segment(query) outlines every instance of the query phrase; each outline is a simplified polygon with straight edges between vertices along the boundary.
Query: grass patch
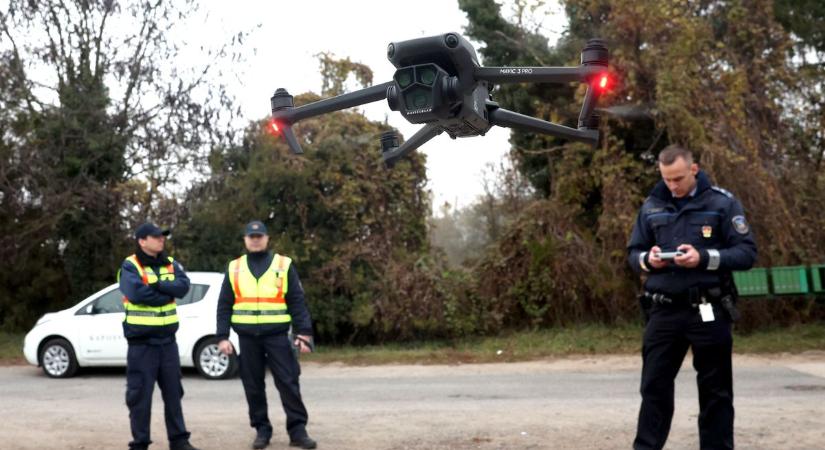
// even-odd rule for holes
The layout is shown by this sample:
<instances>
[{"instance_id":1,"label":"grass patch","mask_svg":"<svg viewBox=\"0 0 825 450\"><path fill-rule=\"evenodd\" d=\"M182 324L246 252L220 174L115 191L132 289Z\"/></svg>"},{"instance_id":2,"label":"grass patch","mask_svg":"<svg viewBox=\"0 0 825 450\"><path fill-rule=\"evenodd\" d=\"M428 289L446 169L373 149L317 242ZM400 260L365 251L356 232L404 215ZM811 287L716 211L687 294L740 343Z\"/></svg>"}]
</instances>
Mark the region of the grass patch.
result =
<instances>
[{"instance_id":1,"label":"grass patch","mask_svg":"<svg viewBox=\"0 0 825 450\"><path fill-rule=\"evenodd\" d=\"M591 354L625 354L639 351L642 330L640 326L579 325L574 327L504 333L493 337L475 337L446 341L431 341L414 343L361 346L328 346L320 345L316 353L302 356L305 361L334 362L357 365L400 363L429 364L511 362L572 355Z\"/></svg>"},{"instance_id":2,"label":"grass patch","mask_svg":"<svg viewBox=\"0 0 825 450\"><path fill-rule=\"evenodd\" d=\"M337 362L354 365L399 364L442 364L509 362L561 357L573 355L612 354L638 354L641 350L643 329L641 325L608 326L604 325L579 325L574 327L503 333L499 336L466 338L449 341L433 341L413 343L360 346L330 346L320 345L315 353L301 356L302 360L326 363ZM816 323L782 328L769 329L745 334L734 333L734 352L741 354L778 353L796 353L812 350L825 350L825 324Z\"/></svg>"},{"instance_id":3,"label":"grass patch","mask_svg":"<svg viewBox=\"0 0 825 450\"><path fill-rule=\"evenodd\" d=\"M788 327L766 329L743 335L734 335L734 351L738 353L777 353L786 352L795 353L813 350L825 350L825 323L811 323L813 324L796 325Z\"/></svg>"},{"instance_id":4,"label":"grass patch","mask_svg":"<svg viewBox=\"0 0 825 450\"><path fill-rule=\"evenodd\" d=\"M523 361L574 355L610 354L636 354L640 352L643 329L639 324L614 326L598 325L586 325L530 331L508 332L493 337L473 337L453 340L362 346L334 346L320 345L315 353L302 355L301 360L327 363L338 362L351 365L485 363ZM781 328L772 328L745 334L734 333L734 352L742 354L783 353L796 353L812 350L825 350L825 323L815 323ZM24 333L0 332L0 364L23 364L25 360L22 353Z\"/></svg>"},{"instance_id":5,"label":"grass patch","mask_svg":"<svg viewBox=\"0 0 825 450\"><path fill-rule=\"evenodd\" d=\"M23 342L25 334L23 333L16 333L0 332L0 364L7 364L22 363L26 361L23 354Z\"/></svg>"}]
</instances>

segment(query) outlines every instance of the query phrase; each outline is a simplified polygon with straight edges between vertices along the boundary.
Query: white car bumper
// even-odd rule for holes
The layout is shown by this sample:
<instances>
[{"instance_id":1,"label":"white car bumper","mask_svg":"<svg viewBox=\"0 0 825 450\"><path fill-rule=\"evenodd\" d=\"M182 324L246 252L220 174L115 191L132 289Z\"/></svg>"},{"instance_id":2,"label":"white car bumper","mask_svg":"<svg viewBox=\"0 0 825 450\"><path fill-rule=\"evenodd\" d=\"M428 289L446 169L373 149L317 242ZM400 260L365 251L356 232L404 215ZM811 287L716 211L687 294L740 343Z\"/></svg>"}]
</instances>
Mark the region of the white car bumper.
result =
<instances>
[{"instance_id":1,"label":"white car bumper","mask_svg":"<svg viewBox=\"0 0 825 450\"><path fill-rule=\"evenodd\" d=\"M38 346L40 341L39 337L39 333L35 333L33 330L26 334L24 339L23 352L26 359L30 364L37 366L38 364L38 354L37 356Z\"/></svg>"}]
</instances>

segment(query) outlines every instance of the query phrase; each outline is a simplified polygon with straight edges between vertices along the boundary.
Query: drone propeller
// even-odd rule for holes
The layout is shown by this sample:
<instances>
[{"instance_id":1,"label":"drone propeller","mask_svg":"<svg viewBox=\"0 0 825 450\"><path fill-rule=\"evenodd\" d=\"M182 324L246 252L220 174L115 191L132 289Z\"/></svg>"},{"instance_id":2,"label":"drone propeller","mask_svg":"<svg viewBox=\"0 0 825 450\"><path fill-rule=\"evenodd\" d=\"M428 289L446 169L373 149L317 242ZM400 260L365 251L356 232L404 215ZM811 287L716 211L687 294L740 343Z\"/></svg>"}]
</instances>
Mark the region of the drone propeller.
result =
<instances>
[{"instance_id":1,"label":"drone propeller","mask_svg":"<svg viewBox=\"0 0 825 450\"><path fill-rule=\"evenodd\" d=\"M272 124L284 137L290 149L297 154L303 153L301 146L292 129L294 123L307 118L380 100L387 99L390 109L398 111L410 122L425 125L401 146L396 135L385 133L381 139L382 157L389 166L444 131L452 138L483 135L494 125L555 136L596 145L599 139L598 115L594 114L599 97L609 87L610 81L607 71L608 51L603 41L597 39L589 40L581 55L581 65L577 67L480 67L475 51L471 44L455 32L422 38L388 44L387 57L397 69L392 81L353 92L322 100L295 108L292 95L280 87L271 98ZM581 82L588 85L580 114L577 128L567 127L504 109L491 100L489 83L519 83L524 82L555 83Z\"/></svg>"},{"instance_id":2,"label":"drone propeller","mask_svg":"<svg viewBox=\"0 0 825 450\"><path fill-rule=\"evenodd\" d=\"M594 111L616 117L622 120L629 121L639 121L652 120L654 116L653 106L646 104L623 104L597 108Z\"/></svg>"}]
</instances>

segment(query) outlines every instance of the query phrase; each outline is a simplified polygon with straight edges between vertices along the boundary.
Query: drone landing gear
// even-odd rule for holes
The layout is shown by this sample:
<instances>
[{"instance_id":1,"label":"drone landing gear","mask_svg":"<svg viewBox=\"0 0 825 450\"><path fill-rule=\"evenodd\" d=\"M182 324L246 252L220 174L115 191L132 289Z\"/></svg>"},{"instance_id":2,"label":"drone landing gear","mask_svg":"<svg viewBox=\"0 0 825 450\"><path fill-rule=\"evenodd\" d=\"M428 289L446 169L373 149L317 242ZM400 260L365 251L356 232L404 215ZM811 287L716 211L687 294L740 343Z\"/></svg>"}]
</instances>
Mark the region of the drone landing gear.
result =
<instances>
[{"instance_id":1,"label":"drone landing gear","mask_svg":"<svg viewBox=\"0 0 825 450\"><path fill-rule=\"evenodd\" d=\"M494 106L487 112L491 124L514 129L518 129L533 132L539 134L547 134L575 141L593 144L599 140L599 132L598 128L586 126L593 125L597 126L598 122L598 116L592 117L590 121L577 129L555 124L547 121L528 116L495 106Z\"/></svg>"}]
</instances>

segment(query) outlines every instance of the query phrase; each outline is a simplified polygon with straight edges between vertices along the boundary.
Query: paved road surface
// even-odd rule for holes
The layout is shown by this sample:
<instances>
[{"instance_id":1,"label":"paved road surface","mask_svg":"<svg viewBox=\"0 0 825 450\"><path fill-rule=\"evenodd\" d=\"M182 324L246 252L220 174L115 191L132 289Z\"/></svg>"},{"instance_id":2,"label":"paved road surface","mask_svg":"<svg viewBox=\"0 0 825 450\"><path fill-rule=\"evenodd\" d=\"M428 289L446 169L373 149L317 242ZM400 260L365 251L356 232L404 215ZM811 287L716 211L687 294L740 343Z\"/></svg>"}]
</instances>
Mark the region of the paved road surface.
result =
<instances>
[{"instance_id":1,"label":"paved road surface","mask_svg":"<svg viewBox=\"0 0 825 450\"><path fill-rule=\"evenodd\" d=\"M351 367L336 365L305 364L301 386L310 415L309 431L323 449L628 449L632 441L638 409L639 357L635 356L585 357L522 363L443 366L383 366ZM0 449L123 449L130 438L124 396L124 369L88 370L69 380L56 380L45 377L39 369L28 366L0 367ZM766 357L737 356L734 363L737 449L825 449L825 351L804 354ZM193 434L192 443L203 449L247 449L255 433L248 425L240 380L205 381L192 372L184 373L184 411L187 424ZM696 418L699 409L690 354L677 380L676 411L668 449L698 449ZM270 449L287 449L287 439L282 430L283 418L271 381L268 387L271 417L277 429ZM156 449L167 449L160 396L156 390L153 414L152 432Z\"/></svg>"}]
</instances>

